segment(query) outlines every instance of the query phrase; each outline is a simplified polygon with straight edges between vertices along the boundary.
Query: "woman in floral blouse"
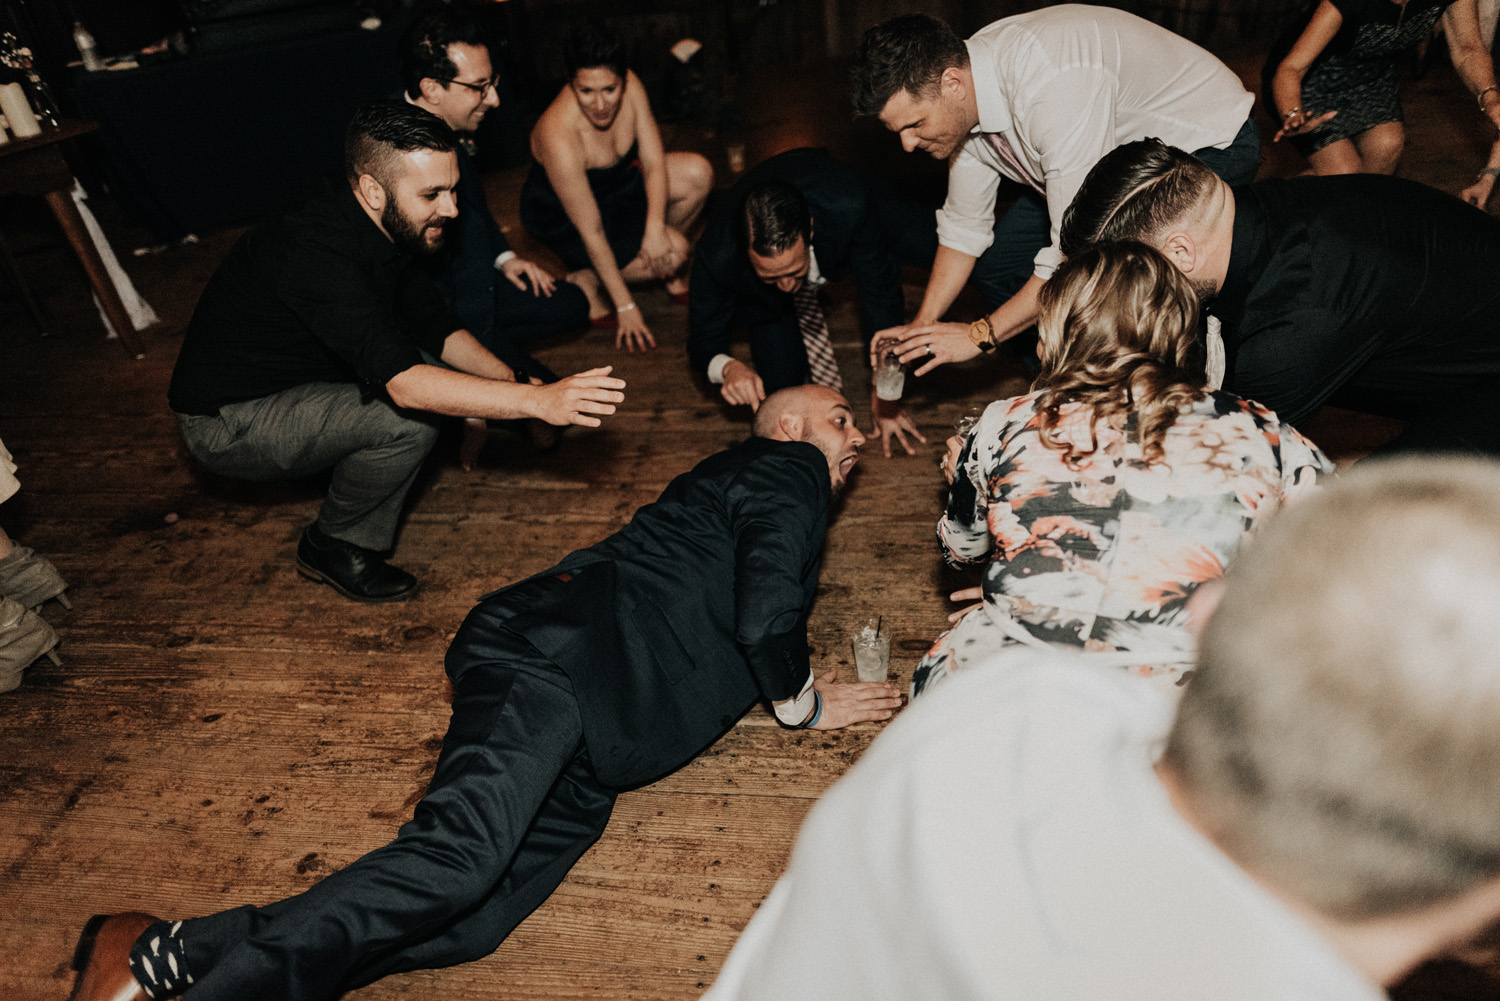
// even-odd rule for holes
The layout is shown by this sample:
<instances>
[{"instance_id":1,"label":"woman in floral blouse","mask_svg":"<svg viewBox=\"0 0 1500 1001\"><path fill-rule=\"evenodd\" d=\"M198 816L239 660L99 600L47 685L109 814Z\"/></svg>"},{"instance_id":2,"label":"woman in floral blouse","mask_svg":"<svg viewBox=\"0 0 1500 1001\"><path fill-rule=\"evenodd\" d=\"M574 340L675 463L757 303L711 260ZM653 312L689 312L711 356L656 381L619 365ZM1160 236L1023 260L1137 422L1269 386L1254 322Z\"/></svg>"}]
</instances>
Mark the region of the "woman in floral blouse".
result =
<instances>
[{"instance_id":1,"label":"woman in floral blouse","mask_svg":"<svg viewBox=\"0 0 1500 1001\"><path fill-rule=\"evenodd\" d=\"M1082 648L1100 662L1171 680L1191 663L1194 643L1185 628L1188 599L1201 583L1220 577L1248 533L1333 468L1316 447L1262 406L1207 388L1196 295L1183 276L1157 252L1141 244L1121 243L1097 248L1068 261L1043 288L1039 321L1042 373L1029 394L991 404L967 438L951 438L944 468L951 482L948 507L937 528L944 556L955 567L985 564L983 603L962 614L917 665L912 695L921 694L953 673L1008 648L1045 645Z\"/></svg>"}]
</instances>

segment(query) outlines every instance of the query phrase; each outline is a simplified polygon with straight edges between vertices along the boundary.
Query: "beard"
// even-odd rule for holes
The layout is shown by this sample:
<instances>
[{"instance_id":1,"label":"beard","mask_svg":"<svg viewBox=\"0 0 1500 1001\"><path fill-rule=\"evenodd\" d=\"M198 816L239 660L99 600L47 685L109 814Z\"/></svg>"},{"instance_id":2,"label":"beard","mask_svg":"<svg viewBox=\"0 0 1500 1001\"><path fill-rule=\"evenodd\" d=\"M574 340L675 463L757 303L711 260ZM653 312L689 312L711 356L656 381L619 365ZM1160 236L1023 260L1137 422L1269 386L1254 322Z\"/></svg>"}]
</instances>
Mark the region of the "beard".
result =
<instances>
[{"instance_id":1,"label":"beard","mask_svg":"<svg viewBox=\"0 0 1500 1001\"><path fill-rule=\"evenodd\" d=\"M442 224L416 224L399 210L393 199L388 199L381 215L381 224L398 249L415 256L423 256L435 253L443 246ZM433 233L434 239L428 240L428 233Z\"/></svg>"},{"instance_id":2,"label":"beard","mask_svg":"<svg viewBox=\"0 0 1500 1001\"><path fill-rule=\"evenodd\" d=\"M1220 290L1217 282L1211 279L1203 278L1189 278L1189 284L1196 294L1201 308L1206 310L1217 298Z\"/></svg>"}]
</instances>

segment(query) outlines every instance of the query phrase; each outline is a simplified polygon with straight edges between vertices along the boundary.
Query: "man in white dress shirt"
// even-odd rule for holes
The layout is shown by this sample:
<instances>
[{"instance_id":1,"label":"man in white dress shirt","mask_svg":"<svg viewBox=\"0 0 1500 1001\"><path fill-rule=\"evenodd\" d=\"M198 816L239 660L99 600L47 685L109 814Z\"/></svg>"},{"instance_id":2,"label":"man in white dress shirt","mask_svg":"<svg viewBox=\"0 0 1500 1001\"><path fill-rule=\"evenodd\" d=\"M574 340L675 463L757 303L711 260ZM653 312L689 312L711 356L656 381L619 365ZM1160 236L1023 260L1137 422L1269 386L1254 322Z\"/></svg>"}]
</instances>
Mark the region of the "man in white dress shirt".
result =
<instances>
[{"instance_id":1,"label":"man in white dress shirt","mask_svg":"<svg viewBox=\"0 0 1500 1001\"><path fill-rule=\"evenodd\" d=\"M1153 135L1201 157L1231 184L1249 183L1259 164L1261 139L1249 115L1254 99L1231 70L1207 51L1155 24L1114 8L1067 4L1001 19L963 41L943 22L922 13L899 17L869 29L860 46L852 78L852 97L857 113L877 115L909 151L922 150L951 164L947 198L937 217L939 248L924 299L913 323L887 332L902 343L904 361L922 361L919 376L942 363L967 360L1033 325L1038 290L1062 259L1056 239L1062 215L1094 162L1121 143ZM966 283L972 280L995 309L976 324L938 323ZM996 221L997 192L1002 178L1023 186L1012 208Z\"/></svg>"},{"instance_id":2,"label":"man in white dress shirt","mask_svg":"<svg viewBox=\"0 0 1500 1001\"><path fill-rule=\"evenodd\" d=\"M785 874L750 922L707 999L817 998L821 1001L1023 998L1033 1001L1375 1001L1419 962L1460 946L1500 915L1500 646L1500 464L1429 457L1368 465L1278 516L1231 567L1177 710L1142 678L1059 654L976 667L907 709L810 813Z\"/></svg>"}]
</instances>

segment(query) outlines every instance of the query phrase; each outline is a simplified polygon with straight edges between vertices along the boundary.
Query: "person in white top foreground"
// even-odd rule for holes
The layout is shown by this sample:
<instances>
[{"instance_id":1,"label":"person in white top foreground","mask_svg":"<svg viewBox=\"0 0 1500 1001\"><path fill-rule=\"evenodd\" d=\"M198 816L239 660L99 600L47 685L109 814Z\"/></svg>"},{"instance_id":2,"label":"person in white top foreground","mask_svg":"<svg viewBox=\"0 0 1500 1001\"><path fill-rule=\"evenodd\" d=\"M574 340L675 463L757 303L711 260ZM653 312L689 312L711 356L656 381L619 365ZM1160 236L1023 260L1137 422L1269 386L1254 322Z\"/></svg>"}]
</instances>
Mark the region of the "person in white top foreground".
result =
<instances>
[{"instance_id":1,"label":"person in white top foreground","mask_svg":"<svg viewBox=\"0 0 1500 1001\"><path fill-rule=\"evenodd\" d=\"M707 998L930 999L956 998L1369 1001L1423 960L1463 945L1500 913L1500 652L1492 638L1500 612L1500 464L1431 458L1371 464L1277 517L1231 568L1173 723L1169 705L1129 677L1057 654L961 675L905 712L810 813L784 876L746 929Z\"/></svg>"},{"instance_id":2,"label":"person in white top foreground","mask_svg":"<svg viewBox=\"0 0 1500 1001\"><path fill-rule=\"evenodd\" d=\"M947 198L937 217L939 247L923 301L913 322L876 335L874 345L898 341L903 362L919 364L918 376L943 363L968 360L1033 325L1039 290L1062 260L1057 237L1063 214L1093 163L1121 143L1152 135L1195 153L1231 185L1252 181L1260 160L1260 136L1249 116L1253 98L1230 68L1204 49L1142 18L1111 8L1068 3L998 20L963 41L944 22L924 14L905 15L872 27L861 42L852 75L852 99L857 113L877 116L909 152L919 149L950 163ZM987 298L993 312L975 323L938 323L969 281ZM1002 178L1022 184L1014 204L997 221L995 211ZM881 422L882 439L895 430Z\"/></svg>"}]
</instances>

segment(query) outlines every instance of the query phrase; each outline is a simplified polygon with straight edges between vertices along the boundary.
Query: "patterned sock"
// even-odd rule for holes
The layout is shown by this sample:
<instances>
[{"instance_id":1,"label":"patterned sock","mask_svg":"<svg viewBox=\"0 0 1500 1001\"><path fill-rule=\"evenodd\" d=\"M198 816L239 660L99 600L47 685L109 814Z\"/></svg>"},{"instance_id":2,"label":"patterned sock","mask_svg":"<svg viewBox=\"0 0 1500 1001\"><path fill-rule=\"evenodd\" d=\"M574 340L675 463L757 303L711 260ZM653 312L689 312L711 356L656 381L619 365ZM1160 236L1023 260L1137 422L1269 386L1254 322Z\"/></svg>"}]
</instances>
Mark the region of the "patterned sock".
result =
<instances>
[{"instance_id":1,"label":"patterned sock","mask_svg":"<svg viewBox=\"0 0 1500 1001\"><path fill-rule=\"evenodd\" d=\"M186 966L184 943L178 936L183 922L158 921L149 927L137 940L130 953L129 966L134 977L151 999L161 999L182 993L194 981Z\"/></svg>"}]
</instances>

